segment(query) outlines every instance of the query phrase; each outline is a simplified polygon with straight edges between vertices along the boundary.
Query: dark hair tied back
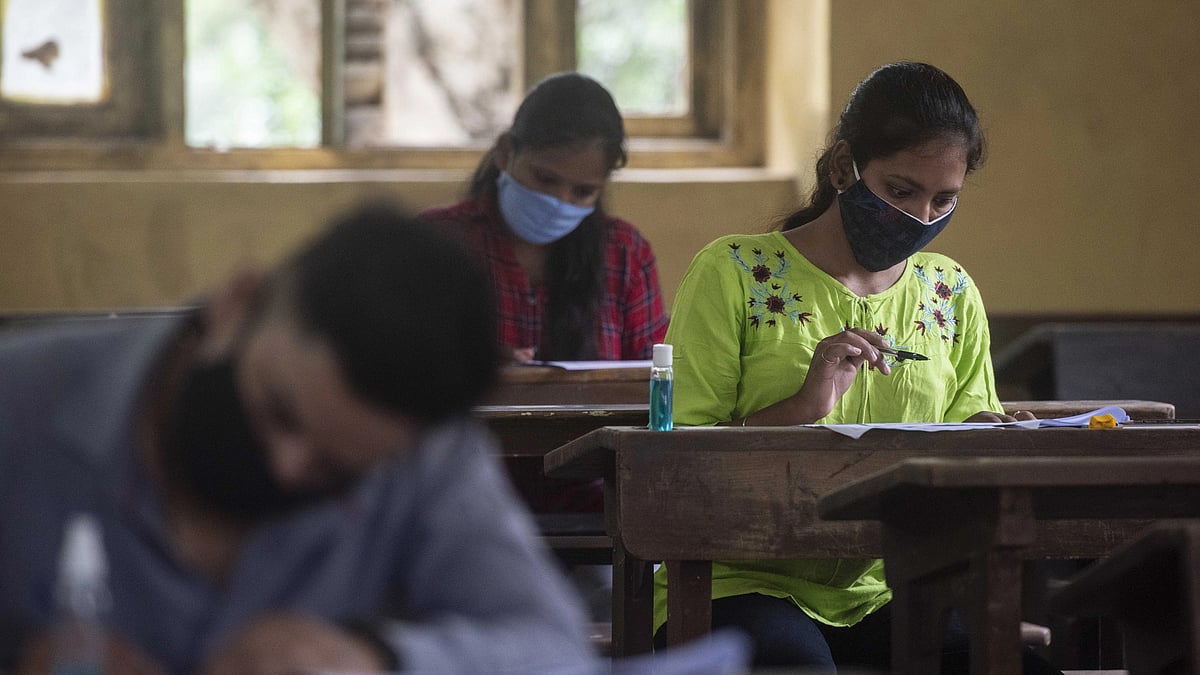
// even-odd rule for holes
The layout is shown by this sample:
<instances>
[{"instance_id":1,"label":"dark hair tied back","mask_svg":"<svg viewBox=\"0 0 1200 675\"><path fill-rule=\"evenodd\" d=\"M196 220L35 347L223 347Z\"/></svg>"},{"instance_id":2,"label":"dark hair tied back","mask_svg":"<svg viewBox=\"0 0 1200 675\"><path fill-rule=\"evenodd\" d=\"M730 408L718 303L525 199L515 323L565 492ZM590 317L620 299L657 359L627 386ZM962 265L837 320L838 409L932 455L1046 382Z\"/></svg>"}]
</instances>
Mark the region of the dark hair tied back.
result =
<instances>
[{"instance_id":1,"label":"dark hair tied back","mask_svg":"<svg viewBox=\"0 0 1200 675\"><path fill-rule=\"evenodd\" d=\"M976 112L960 85L945 72L929 64L913 62L900 62L879 67L855 88L841 114L828 146L816 162L817 183L806 206L784 220L783 229L787 230L810 222L830 207L836 197L836 190L830 181L832 148L840 141L847 141L857 166L862 167L872 160L891 156L900 151L913 148L935 139L954 138L961 140L967 152L967 173L972 172L983 163L985 142Z\"/></svg>"}]
</instances>

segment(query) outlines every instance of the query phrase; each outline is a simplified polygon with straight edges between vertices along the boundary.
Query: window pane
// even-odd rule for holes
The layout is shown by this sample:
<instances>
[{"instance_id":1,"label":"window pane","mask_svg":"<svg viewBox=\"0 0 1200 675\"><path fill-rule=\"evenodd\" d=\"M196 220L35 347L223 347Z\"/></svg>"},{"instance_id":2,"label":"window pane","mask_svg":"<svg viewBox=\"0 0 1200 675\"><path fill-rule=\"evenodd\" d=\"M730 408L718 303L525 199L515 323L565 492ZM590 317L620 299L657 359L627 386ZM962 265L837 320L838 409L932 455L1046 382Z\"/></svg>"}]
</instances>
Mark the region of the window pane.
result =
<instances>
[{"instance_id":1,"label":"window pane","mask_svg":"<svg viewBox=\"0 0 1200 675\"><path fill-rule=\"evenodd\" d=\"M95 103L106 99L107 89L104 56L104 14L101 0L9 0L0 3L4 9L0 85L0 97L31 103L60 104Z\"/></svg>"},{"instance_id":2,"label":"window pane","mask_svg":"<svg viewBox=\"0 0 1200 675\"><path fill-rule=\"evenodd\" d=\"M578 0L576 37L578 70L594 77L610 89L623 113L629 115L683 116L688 113L689 85L688 13L686 0Z\"/></svg>"},{"instance_id":3,"label":"window pane","mask_svg":"<svg viewBox=\"0 0 1200 675\"><path fill-rule=\"evenodd\" d=\"M369 69L374 63L381 73L381 92L378 103L347 101L347 137L351 144L392 144L412 146L458 146L473 143L490 143L509 123L522 94L519 30L521 0L390 0L379 7L383 20L381 54L373 63L368 53L356 60L352 49L348 52L347 75L355 68ZM348 28L354 31L354 15L348 17ZM347 82L347 94L355 89Z\"/></svg>"},{"instance_id":4,"label":"window pane","mask_svg":"<svg viewBox=\"0 0 1200 675\"><path fill-rule=\"evenodd\" d=\"M187 41L186 66L186 138L189 145L225 147L317 146L320 141L321 128L320 81L320 0L186 0Z\"/></svg>"}]
</instances>

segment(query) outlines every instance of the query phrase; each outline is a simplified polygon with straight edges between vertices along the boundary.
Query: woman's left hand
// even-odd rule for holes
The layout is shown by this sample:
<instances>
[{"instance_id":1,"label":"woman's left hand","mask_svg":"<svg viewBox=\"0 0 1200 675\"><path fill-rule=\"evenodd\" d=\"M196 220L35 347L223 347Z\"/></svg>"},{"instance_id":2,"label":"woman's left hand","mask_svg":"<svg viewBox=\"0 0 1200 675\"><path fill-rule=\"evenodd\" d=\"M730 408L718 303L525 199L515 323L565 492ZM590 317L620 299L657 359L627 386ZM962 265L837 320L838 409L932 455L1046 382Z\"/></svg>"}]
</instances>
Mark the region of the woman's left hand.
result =
<instances>
[{"instance_id":1,"label":"woman's left hand","mask_svg":"<svg viewBox=\"0 0 1200 675\"><path fill-rule=\"evenodd\" d=\"M971 416L964 421L969 423L974 422L992 423L1034 420L1038 418L1033 413L1028 411L1019 410L1014 412L1013 415L988 411L982 411Z\"/></svg>"}]
</instances>

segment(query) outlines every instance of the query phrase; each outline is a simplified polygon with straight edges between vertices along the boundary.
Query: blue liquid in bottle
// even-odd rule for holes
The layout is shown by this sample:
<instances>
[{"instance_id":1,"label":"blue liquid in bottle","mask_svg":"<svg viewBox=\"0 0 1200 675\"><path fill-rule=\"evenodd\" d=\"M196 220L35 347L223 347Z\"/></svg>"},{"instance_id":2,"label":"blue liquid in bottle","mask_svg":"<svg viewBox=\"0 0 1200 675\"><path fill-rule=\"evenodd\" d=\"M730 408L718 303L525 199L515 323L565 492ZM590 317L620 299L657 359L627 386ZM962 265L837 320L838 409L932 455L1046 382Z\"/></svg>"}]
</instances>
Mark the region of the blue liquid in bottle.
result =
<instances>
[{"instance_id":1,"label":"blue liquid in bottle","mask_svg":"<svg viewBox=\"0 0 1200 675\"><path fill-rule=\"evenodd\" d=\"M650 383L649 428L658 431L668 431L673 429L673 379L652 379Z\"/></svg>"},{"instance_id":2,"label":"blue liquid in bottle","mask_svg":"<svg viewBox=\"0 0 1200 675\"><path fill-rule=\"evenodd\" d=\"M670 431L673 427L673 359L672 346L667 344L655 344L653 348L653 364L651 369L650 386L649 417L649 429L659 431Z\"/></svg>"}]
</instances>

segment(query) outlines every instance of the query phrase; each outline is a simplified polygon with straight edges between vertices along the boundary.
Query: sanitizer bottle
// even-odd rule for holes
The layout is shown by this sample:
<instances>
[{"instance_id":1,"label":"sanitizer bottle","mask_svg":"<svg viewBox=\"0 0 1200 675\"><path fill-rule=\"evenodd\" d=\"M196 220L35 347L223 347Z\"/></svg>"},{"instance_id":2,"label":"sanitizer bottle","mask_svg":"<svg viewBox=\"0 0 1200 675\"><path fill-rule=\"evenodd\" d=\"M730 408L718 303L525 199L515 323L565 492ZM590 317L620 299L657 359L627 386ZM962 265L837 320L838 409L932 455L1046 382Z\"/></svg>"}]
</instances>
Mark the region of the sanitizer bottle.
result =
<instances>
[{"instance_id":1,"label":"sanitizer bottle","mask_svg":"<svg viewBox=\"0 0 1200 675\"><path fill-rule=\"evenodd\" d=\"M650 430L663 431L670 431L673 427L673 347L669 344L655 344L652 349L653 357L650 381L649 426Z\"/></svg>"}]
</instances>

